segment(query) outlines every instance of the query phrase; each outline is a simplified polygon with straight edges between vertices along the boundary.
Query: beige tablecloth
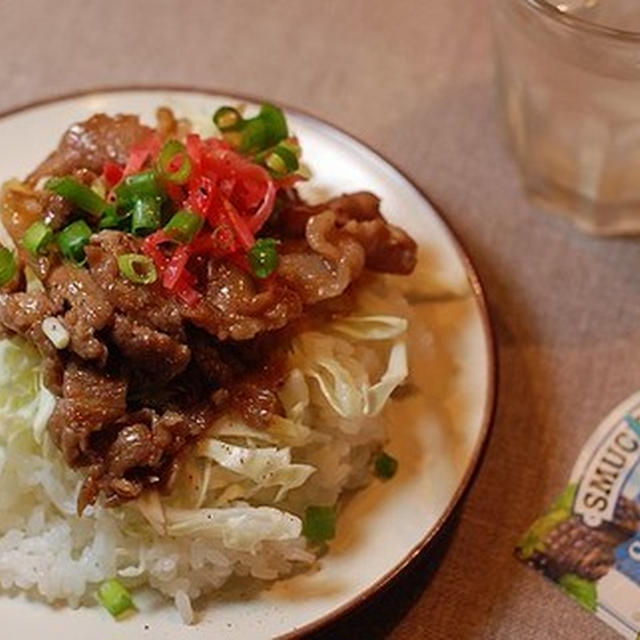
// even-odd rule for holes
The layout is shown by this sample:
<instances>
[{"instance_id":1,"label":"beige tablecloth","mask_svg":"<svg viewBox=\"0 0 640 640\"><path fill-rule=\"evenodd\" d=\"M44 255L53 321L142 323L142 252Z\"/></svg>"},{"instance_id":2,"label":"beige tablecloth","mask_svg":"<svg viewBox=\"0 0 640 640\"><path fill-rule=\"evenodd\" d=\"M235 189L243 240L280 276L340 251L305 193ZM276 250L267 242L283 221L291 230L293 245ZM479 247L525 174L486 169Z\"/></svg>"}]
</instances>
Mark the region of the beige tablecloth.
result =
<instances>
[{"instance_id":1,"label":"beige tablecloth","mask_svg":"<svg viewBox=\"0 0 640 640\"><path fill-rule=\"evenodd\" d=\"M103 0L0 0L0 110L50 95L100 85L159 83L199 85L262 95L312 111L363 138L409 174L433 198L462 237L485 280L499 341L500 388L497 418L484 462L459 516L437 548L370 608L331 632L336 638L393 638L397 640L470 638L524 640L615 638L615 634L511 556L516 539L566 481L569 468L594 424L616 403L640 385L640 359L634 347L640 339L640 246L634 241L598 241L581 236L568 226L533 209L522 197L512 161L502 145L495 111L488 2L484 0L269 0Z\"/></svg>"}]
</instances>

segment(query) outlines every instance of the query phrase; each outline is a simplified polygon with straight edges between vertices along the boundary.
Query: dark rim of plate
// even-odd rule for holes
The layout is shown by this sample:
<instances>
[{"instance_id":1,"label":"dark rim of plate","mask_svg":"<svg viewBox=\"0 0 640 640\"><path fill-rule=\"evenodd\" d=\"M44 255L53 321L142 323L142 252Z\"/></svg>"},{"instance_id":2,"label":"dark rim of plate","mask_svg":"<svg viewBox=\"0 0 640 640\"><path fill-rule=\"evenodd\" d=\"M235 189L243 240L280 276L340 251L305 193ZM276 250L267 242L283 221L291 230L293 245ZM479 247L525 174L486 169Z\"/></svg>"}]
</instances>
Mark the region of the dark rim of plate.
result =
<instances>
[{"instance_id":1,"label":"dark rim of plate","mask_svg":"<svg viewBox=\"0 0 640 640\"><path fill-rule=\"evenodd\" d=\"M483 284L460 237L440 209L412 179L382 154L365 142L341 128L300 108L290 106L283 102L269 100L274 104L281 107L287 112L320 125L328 131L338 131L346 140L362 147L379 158L390 167L431 206L444 225L459 258L464 265L470 287L481 317L487 352L487 371L488 387L480 429L466 468L456 490L439 518L418 544L413 547L398 564L381 577L373 584L339 607L303 626L279 636L274 640L294 640L324 629L357 610L375 595L386 589L411 564L428 549L464 498L479 468L485 453L496 411L498 383L498 361L497 346ZM139 85L125 85L101 86L38 99L0 112L0 119L39 107L94 95L133 92L156 92L181 93L215 97L226 97L243 102L259 104L264 98L231 90L209 88L187 85ZM540 0L530 0L538 4Z\"/></svg>"}]
</instances>

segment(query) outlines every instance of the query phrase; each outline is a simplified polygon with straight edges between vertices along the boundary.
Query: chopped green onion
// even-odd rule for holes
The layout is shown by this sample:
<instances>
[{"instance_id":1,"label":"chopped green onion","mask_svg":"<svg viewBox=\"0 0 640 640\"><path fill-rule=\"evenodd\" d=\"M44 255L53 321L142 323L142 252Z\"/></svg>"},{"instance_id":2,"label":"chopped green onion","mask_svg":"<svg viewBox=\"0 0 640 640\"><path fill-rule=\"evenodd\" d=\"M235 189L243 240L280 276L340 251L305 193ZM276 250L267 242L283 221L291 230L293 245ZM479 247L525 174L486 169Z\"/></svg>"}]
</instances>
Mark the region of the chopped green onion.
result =
<instances>
[{"instance_id":1,"label":"chopped green onion","mask_svg":"<svg viewBox=\"0 0 640 640\"><path fill-rule=\"evenodd\" d=\"M296 155L288 148L283 144L279 144L270 151L264 160L264 163L267 167L275 176L279 177L290 174L298 169L299 165Z\"/></svg>"},{"instance_id":2,"label":"chopped green onion","mask_svg":"<svg viewBox=\"0 0 640 640\"><path fill-rule=\"evenodd\" d=\"M168 223L164 226L164 231L173 238L179 242L188 244L201 229L204 223L204 219L199 215L188 210L180 210L172 216Z\"/></svg>"},{"instance_id":3,"label":"chopped green onion","mask_svg":"<svg viewBox=\"0 0 640 640\"><path fill-rule=\"evenodd\" d=\"M242 126L244 119L238 110L232 107L227 106L223 106L216 111L213 117L214 123L221 132L226 132L236 130Z\"/></svg>"},{"instance_id":4,"label":"chopped green onion","mask_svg":"<svg viewBox=\"0 0 640 640\"><path fill-rule=\"evenodd\" d=\"M375 473L379 478L386 479L390 479L396 474L398 467L398 461L388 454L384 452L380 452L375 459L374 464Z\"/></svg>"},{"instance_id":5,"label":"chopped green onion","mask_svg":"<svg viewBox=\"0 0 640 640\"><path fill-rule=\"evenodd\" d=\"M160 201L156 198L151 198L150 197L137 199L133 208L131 229L133 234L138 235L146 235L158 229L161 225L161 212Z\"/></svg>"},{"instance_id":6,"label":"chopped green onion","mask_svg":"<svg viewBox=\"0 0 640 640\"><path fill-rule=\"evenodd\" d=\"M254 159L255 162L265 165L275 177L282 177L299 170L299 159L301 152L301 148L292 139L286 139L281 141L274 147L268 149L256 155Z\"/></svg>"},{"instance_id":7,"label":"chopped green onion","mask_svg":"<svg viewBox=\"0 0 640 640\"><path fill-rule=\"evenodd\" d=\"M223 107L217 110L214 116L214 121L228 142L234 147L243 153L252 154L260 152L275 145L288 136L288 130L286 120L282 110L270 104L263 103L260 108L258 115L249 119L243 119L240 113L231 107Z\"/></svg>"},{"instance_id":8,"label":"chopped green onion","mask_svg":"<svg viewBox=\"0 0 640 640\"><path fill-rule=\"evenodd\" d=\"M140 198L159 198L163 197L163 191L158 183L156 173L151 170L127 176L114 191L118 199L118 206L125 209L130 209Z\"/></svg>"},{"instance_id":9,"label":"chopped green onion","mask_svg":"<svg viewBox=\"0 0 640 640\"><path fill-rule=\"evenodd\" d=\"M238 143L238 150L248 154L258 152L268 146L267 139L266 125L262 120L257 117L246 121L239 132L240 136ZM236 132L231 132L231 138L228 138L231 143L236 139Z\"/></svg>"},{"instance_id":10,"label":"chopped green onion","mask_svg":"<svg viewBox=\"0 0 640 640\"><path fill-rule=\"evenodd\" d=\"M49 244L52 242L54 234L50 227L41 221L36 221L26 231L21 241L23 247L32 254L35 255L43 253Z\"/></svg>"},{"instance_id":11,"label":"chopped green onion","mask_svg":"<svg viewBox=\"0 0 640 640\"><path fill-rule=\"evenodd\" d=\"M267 146L273 146L288 136L288 130L286 120L282 110L268 103L261 104L260 112L258 117L263 121L265 125L267 138L266 143Z\"/></svg>"},{"instance_id":12,"label":"chopped green onion","mask_svg":"<svg viewBox=\"0 0 640 640\"><path fill-rule=\"evenodd\" d=\"M107 189L105 183L99 179L95 179L91 185L91 190L97 195L104 200L106 199L107 195Z\"/></svg>"},{"instance_id":13,"label":"chopped green onion","mask_svg":"<svg viewBox=\"0 0 640 640\"><path fill-rule=\"evenodd\" d=\"M265 160L265 164L272 174L276 176L280 176L288 174L286 163L278 153L272 152L267 156Z\"/></svg>"},{"instance_id":14,"label":"chopped green onion","mask_svg":"<svg viewBox=\"0 0 640 640\"><path fill-rule=\"evenodd\" d=\"M255 243L248 253L249 264L253 273L259 278L266 278L274 272L278 265L279 259L276 247L279 242L273 238L260 238Z\"/></svg>"},{"instance_id":15,"label":"chopped green onion","mask_svg":"<svg viewBox=\"0 0 640 640\"><path fill-rule=\"evenodd\" d=\"M97 594L98 600L111 615L117 618L126 612L135 608L131 595L127 589L116 579L110 579L103 583L100 587Z\"/></svg>"},{"instance_id":16,"label":"chopped green onion","mask_svg":"<svg viewBox=\"0 0 640 640\"><path fill-rule=\"evenodd\" d=\"M4 247L0 247L0 287L5 285L11 281L16 274L17 268L15 257L12 251Z\"/></svg>"},{"instance_id":17,"label":"chopped green onion","mask_svg":"<svg viewBox=\"0 0 640 640\"><path fill-rule=\"evenodd\" d=\"M328 506L308 506L305 511L305 515L303 521L303 528L302 533L310 542L321 542L335 538L336 511L334 507Z\"/></svg>"},{"instance_id":18,"label":"chopped green onion","mask_svg":"<svg viewBox=\"0 0 640 640\"><path fill-rule=\"evenodd\" d=\"M108 203L89 187L83 184L74 178L67 176L63 177L50 178L45 184L45 188L59 195L81 210L96 216L101 215Z\"/></svg>"},{"instance_id":19,"label":"chopped green onion","mask_svg":"<svg viewBox=\"0 0 640 640\"><path fill-rule=\"evenodd\" d=\"M77 220L66 227L59 232L56 237L56 241L64 257L72 261L78 265L82 265L85 260L84 248L89 241L92 233L91 229L84 220Z\"/></svg>"},{"instance_id":20,"label":"chopped green onion","mask_svg":"<svg viewBox=\"0 0 640 640\"><path fill-rule=\"evenodd\" d=\"M184 184L188 179L191 172L191 162L186 149L182 143L176 140L168 140L163 146L159 154L158 161L158 166L161 177L171 182L178 184ZM178 157L180 164L176 169L172 169L173 164Z\"/></svg>"},{"instance_id":21,"label":"chopped green onion","mask_svg":"<svg viewBox=\"0 0 640 640\"><path fill-rule=\"evenodd\" d=\"M115 206L111 204L107 206L100 219L99 224L99 229L114 229L121 228L126 221L131 217L131 211L123 215L119 214Z\"/></svg>"},{"instance_id":22,"label":"chopped green onion","mask_svg":"<svg viewBox=\"0 0 640 640\"><path fill-rule=\"evenodd\" d=\"M136 284L151 284L157 280L157 272L153 261L150 257L138 254L122 254L117 257L117 261L120 272L127 279Z\"/></svg>"},{"instance_id":23,"label":"chopped green onion","mask_svg":"<svg viewBox=\"0 0 640 640\"><path fill-rule=\"evenodd\" d=\"M300 157L302 150L299 144L292 138L288 138L281 141L278 145L279 147L283 147L287 149L296 156L296 160Z\"/></svg>"}]
</instances>

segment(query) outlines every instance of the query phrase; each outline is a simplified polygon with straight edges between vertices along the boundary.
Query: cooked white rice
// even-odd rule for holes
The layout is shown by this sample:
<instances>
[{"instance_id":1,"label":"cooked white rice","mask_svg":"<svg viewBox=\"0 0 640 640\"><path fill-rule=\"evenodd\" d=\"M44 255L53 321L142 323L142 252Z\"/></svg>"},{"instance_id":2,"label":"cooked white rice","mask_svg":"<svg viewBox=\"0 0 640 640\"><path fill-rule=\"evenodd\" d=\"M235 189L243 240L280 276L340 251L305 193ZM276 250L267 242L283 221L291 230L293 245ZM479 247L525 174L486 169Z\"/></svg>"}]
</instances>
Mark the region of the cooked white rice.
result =
<instances>
[{"instance_id":1,"label":"cooked white rice","mask_svg":"<svg viewBox=\"0 0 640 640\"><path fill-rule=\"evenodd\" d=\"M404 342L408 310L401 296L387 288L379 278L360 297L355 315L330 325L322 332L305 333L296 339L291 355L293 370L281 394L287 417L275 420L269 429L260 433L229 417L214 423L209 437L198 446L172 497L160 499L156 494L118 508L89 507L81 518L76 515L76 497L82 477L68 468L46 434L46 424L55 400L40 384L40 358L33 348L18 339L0 341L0 585L3 590L21 590L50 602L65 602L73 607L95 604L95 591L103 581L115 577L132 590L145 584L172 598L185 624L195 620L191 601L222 586L232 574L270 581L316 561L302 534L302 516L307 505L334 505L343 491L361 486L369 480L371 456L386 442L385 427L381 411L394 388L406 378L406 352Z\"/></svg>"}]
</instances>

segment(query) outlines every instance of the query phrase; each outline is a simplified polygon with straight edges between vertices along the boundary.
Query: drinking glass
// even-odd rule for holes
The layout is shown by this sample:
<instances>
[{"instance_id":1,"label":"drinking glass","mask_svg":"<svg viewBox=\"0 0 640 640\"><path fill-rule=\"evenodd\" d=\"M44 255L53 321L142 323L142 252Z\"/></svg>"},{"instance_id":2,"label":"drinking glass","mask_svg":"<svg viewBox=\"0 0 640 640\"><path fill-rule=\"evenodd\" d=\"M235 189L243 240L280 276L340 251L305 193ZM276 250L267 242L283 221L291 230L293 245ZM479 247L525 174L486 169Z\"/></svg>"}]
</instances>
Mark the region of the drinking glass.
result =
<instances>
[{"instance_id":1,"label":"drinking glass","mask_svg":"<svg viewBox=\"0 0 640 640\"><path fill-rule=\"evenodd\" d=\"M494 18L498 87L509 135L527 192L535 203L567 217L582 229L600 235L640 233L640 0L494 0Z\"/></svg>"}]
</instances>

